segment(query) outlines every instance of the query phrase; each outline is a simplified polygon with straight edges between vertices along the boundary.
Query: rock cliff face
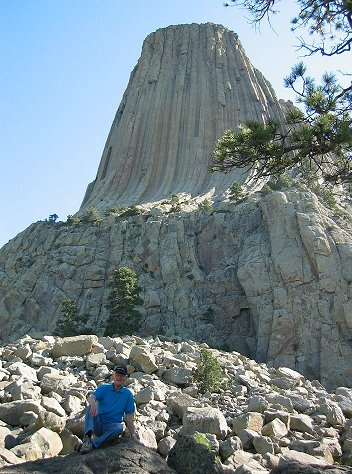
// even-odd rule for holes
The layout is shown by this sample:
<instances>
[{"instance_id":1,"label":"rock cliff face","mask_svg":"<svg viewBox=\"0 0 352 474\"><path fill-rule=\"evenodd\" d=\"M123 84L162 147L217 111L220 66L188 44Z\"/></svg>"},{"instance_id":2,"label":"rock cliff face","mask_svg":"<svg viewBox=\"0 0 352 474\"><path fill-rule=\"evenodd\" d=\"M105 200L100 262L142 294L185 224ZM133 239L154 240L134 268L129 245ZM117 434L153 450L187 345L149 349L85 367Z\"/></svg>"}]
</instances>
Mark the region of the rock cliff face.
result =
<instances>
[{"instance_id":1,"label":"rock cliff face","mask_svg":"<svg viewBox=\"0 0 352 474\"><path fill-rule=\"evenodd\" d=\"M245 355L275 366L284 365L300 371L310 378L318 378L329 387L343 385L352 386L350 363L352 356L352 249L351 226L322 206L313 193L291 189L266 195L255 191L262 186L241 172L207 175L209 159L215 140L223 130L247 118L258 119L281 114L280 106L267 82L249 63L234 33L213 25L185 25L157 31L146 39L141 57L134 71L109 135L96 179L88 188L80 213L93 206L103 211L114 205L139 203L142 214L129 217L109 215L99 222L70 226L64 223L40 222L32 225L2 248L0 254L0 338L18 337L28 332L53 330L60 313L60 303L66 299L77 300L80 313L86 314L93 331L99 331L99 323L107 317L105 306L109 292L107 285L113 270L121 266L132 267L138 275L144 301L141 333L194 339L241 352ZM249 193L247 199L237 204L228 202L226 190L234 180L241 181ZM196 205L206 197L214 202L210 212L201 211ZM178 194L182 206L175 212L167 199L173 194Z\"/></svg>"},{"instance_id":2,"label":"rock cliff face","mask_svg":"<svg viewBox=\"0 0 352 474\"><path fill-rule=\"evenodd\" d=\"M236 34L219 25L199 24L173 26L158 30L147 37L144 42L141 56L133 72L108 136L96 178L88 187L82 208L95 207L102 210L111 205L126 204L156 201L174 194L185 192L194 196L210 192L215 196L221 194L236 180L243 182L248 176L241 171L228 174L209 174L208 169L215 142L227 128L231 128L248 119L265 120L269 118L279 118L282 114L282 109L270 85L258 70L251 65Z\"/></svg>"}]
</instances>

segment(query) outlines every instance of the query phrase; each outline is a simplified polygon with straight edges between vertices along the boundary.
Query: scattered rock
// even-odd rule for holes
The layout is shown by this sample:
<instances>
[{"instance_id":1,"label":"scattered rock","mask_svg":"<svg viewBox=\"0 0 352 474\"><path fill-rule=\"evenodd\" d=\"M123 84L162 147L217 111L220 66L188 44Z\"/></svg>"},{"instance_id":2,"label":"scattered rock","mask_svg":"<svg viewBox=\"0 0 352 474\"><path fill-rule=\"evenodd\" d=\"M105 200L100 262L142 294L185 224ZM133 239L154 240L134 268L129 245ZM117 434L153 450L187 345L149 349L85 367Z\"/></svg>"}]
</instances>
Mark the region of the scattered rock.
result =
<instances>
[{"instance_id":1,"label":"scattered rock","mask_svg":"<svg viewBox=\"0 0 352 474\"><path fill-rule=\"evenodd\" d=\"M37 366L37 355L43 350L51 350L46 336L36 339L27 336L0 349L6 357L6 365L13 370L5 374L7 379L0 388L0 465L4 466L32 460L42 462L43 457L61 455L70 458L75 446L83 436L84 411L86 396L100 383L112 375L110 356L112 348L124 354L130 376L127 380L128 387L134 393L136 401L136 424L140 438L140 445L152 450L154 454L175 464L182 452L184 470L195 466L195 458L199 455L201 472L222 472L263 473L284 463L316 464L327 466L337 462L348 461L352 446L352 421L339 405L340 399L350 400L350 390L340 386L336 393L329 393L319 382L310 382L299 374L286 369L271 369L239 354L208 349L218 360L229 382L219 393L199 393L190 375L170 380L165 375L166 371L188 370L191 374L201 350L207 347L188 340L186 345L164 341L157 337L142 338L131 336L103 339L103 345L94 337L79 338L78 352L85 352L80 356L76 354L72 342L75 338L50 338L51 347L58 347L58 357L47 358L44 366ZM7 401L26 381L33 385L34 391L24 391L26 398ZM188 449L196 432L201 433L210 447L196 445L194 451L184 450L186 444ZM293 379L285 384L288 388L273 391L273 380L279 376ZM25 379L15 368L20 363L22 371L31 374L31 380ZM122 437L123 446L135 446ZM99 367L94 367L93 360L99 360ZM52 468L56 469L56 461L52 458ZM24 356L19 363L17 354ZM30 347L31 356L25 357ZM86 353L87 347L91 347L91 352ZM238 385L240 379L245 385Z\"/></svg>"}]
</instances>

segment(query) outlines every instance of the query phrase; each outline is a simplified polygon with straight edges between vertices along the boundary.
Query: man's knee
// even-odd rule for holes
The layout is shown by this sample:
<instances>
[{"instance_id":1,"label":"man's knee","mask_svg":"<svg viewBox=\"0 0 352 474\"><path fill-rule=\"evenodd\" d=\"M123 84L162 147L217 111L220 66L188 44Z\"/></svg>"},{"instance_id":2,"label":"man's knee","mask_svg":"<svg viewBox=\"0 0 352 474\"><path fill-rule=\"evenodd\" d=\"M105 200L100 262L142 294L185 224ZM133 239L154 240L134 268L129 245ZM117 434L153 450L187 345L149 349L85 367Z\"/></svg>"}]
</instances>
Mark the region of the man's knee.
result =
<instances>
[{"instance_id":1,"label":"man's knee","mask_svg":"<svg viewBox=\"0 0 352 474\"><path fill-rule=\"evenodd\" d=\"M108 430L109 432L109 439L116 439L122 434L123 430L122 425L118 425L113 427Z\"/></svg>"}]
</instances>

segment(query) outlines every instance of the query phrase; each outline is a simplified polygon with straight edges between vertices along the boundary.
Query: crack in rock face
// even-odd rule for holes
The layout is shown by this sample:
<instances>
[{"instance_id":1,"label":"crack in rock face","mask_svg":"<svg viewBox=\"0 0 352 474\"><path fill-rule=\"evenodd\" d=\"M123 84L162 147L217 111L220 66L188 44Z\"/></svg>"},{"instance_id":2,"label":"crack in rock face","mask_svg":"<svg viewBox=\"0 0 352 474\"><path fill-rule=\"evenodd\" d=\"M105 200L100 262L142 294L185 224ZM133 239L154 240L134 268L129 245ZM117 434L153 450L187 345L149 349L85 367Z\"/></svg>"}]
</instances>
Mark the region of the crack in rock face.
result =
<instances>
[{"instance_id":1,"label":"crack in rock face","mask_svg":"<svg viewBox=\"0 0 352 474\"><path fill-rule=\"evenodd\" d=\"M106 306L111 292L109 285L114 270L126 266L136 273L142 292L140 335L159 334L181 342L190 339L215 347L238 352L257 361L292 369L313 380L318 380L330 389L343 386L352 386L352 232L347 205L335 212L323 206L315 194L301 184L266 194L262 189L264 182L239 169L226 173L208 173L215 142L225 131L249 120L282 119L289 105L277 99L269 83L249 62L236 34L221 26L208 23L172 26L158 30L147 37L112 125L95 179L88 187L81 208L72 222L35 222L0 250L0 341L15 340L26 334L54 334L64 300L77 301L77 311L86 321L90 332L102 335L109 313ZM184 367L168 367L164 376L176 384L184 375ZM228 190L235 181L242 185L244 198L234 202ZM274 385L285 390L291 382L283 375L277 375ZM27 380L13 382L13 394L31 386ZM246 387L253 388L245 371L236 377ZM46 354L35 353L36 365L46 365ZM100 353L88 358L92 366ZM64 378L58 384L71 383ZM200 206L206 199L209 206Z\"/></svg>"},{"instance_id":2,"label":"crack in rock face","mask_svg":"<svg viewBox=\"0 0 352 474\"><path fill-rule=\"evenodd\" d=\"M213 195L220 195L236 180L242 183L248 178L248 172L234 171L227 174L216 173L210 174L208 170L215 143L224 131L248 120L283 119L283 107L277 99L270 84L250 63L236 34L222 26L208 23L171 26L152 33L144 41L141 56L131 75L130 80L112 125L103 153L96 178L88 187L81 210L93 207L100 209L123 204L133 204L160 200L179 193L188 193L194 196L211 191Z\"/></svg>"}]
</instances>

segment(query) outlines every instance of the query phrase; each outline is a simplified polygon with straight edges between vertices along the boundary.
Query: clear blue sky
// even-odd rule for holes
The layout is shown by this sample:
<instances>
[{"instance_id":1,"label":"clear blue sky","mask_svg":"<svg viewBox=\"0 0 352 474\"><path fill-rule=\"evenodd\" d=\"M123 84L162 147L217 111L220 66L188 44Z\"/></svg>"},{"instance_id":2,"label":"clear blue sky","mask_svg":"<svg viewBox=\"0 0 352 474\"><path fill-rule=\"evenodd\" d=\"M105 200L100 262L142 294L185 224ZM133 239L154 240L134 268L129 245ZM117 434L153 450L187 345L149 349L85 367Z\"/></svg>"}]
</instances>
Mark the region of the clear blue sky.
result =
<instances>
[{"instance_id":1,"label":"clear blue sky","mask_svg":"<svg viewBox=\"0 0 352 474\"><path fill-rule=\"evenodd\" d=\"M289 29L289 20L295 13L294 3L289 0L282 1L282 12L272 19L272 29L265 23L257 34L246 21L246 10L223 7L223 0L6 0L0 0L0 148L1 166L0 199L0 247L35 221L43 220L55 212L62 221L78 210L83 198L87 184L95 178L102 151L114 116L128 82L129 76L139 57L144 38L154 30L174 24L212 22L221 24L237 32L250 60L272 84L279 98L293 98L288 90L283 88L282 79L296 62L299 54L294 47L297 41ZM337 59L326 63L320 58L309 58L309 74L319 76L323 71L337 69ZM342 68L346 58L339 59Z\"/></svg>"}]
</instances>

